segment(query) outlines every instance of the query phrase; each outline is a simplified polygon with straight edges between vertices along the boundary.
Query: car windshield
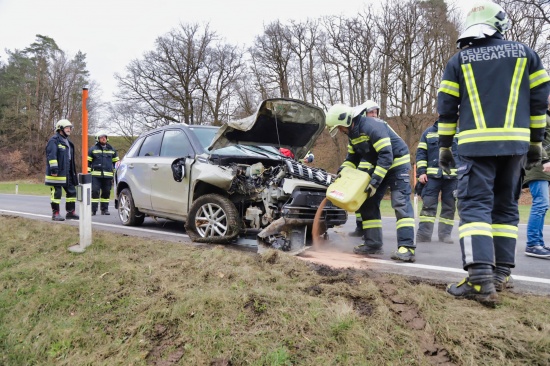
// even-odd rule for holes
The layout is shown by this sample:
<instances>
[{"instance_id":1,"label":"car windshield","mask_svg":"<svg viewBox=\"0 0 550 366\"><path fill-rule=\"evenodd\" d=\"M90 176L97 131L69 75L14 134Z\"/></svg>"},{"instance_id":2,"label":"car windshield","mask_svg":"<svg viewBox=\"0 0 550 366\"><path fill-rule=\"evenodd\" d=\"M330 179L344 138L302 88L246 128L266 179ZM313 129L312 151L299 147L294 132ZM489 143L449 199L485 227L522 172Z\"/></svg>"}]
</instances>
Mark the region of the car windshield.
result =
<instances>
[{"instance_id":1,"label":"car windshield","mask_svg":"<svg viewBox=\"0 0 550 366\"><path fill-rule=\"evenodd\" d=\"M274 158L281 156L277 148L270 146L234 145L211 151L207 149L210 145L218 129L216 128L206 128L190 127L197 137L201 145L207 153L212 154L230 156L258 156Z\"/></svg>"}]
</instances>

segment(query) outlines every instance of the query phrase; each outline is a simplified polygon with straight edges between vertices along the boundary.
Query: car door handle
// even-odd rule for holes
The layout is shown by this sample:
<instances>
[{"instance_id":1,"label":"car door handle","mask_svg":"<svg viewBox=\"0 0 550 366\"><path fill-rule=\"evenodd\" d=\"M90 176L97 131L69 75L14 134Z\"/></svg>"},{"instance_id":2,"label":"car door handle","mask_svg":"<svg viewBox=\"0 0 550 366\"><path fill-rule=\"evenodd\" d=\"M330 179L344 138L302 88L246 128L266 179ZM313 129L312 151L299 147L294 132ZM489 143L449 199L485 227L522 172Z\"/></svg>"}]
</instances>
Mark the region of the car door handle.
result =
<instances>
[{"instance_id":1,"label":"car door handle","mask_svg":"<svg viewBox=\"0 0 550 366\"><path fill-rule=\"evenodd\" d=\"M156 171L157 170L159 169L158 165L156 164L154 165L153 165L151 169Z\"/></svg>"}]
</instances>

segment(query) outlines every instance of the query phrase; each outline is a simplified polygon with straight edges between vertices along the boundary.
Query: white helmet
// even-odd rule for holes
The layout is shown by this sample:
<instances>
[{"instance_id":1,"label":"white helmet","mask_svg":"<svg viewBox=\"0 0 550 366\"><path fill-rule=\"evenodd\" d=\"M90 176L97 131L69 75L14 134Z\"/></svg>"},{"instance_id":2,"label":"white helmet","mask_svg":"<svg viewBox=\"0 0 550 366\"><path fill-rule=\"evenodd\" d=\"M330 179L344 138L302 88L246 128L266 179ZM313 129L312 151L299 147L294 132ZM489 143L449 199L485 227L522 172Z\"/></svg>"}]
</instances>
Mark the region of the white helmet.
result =
<instances>
[{"instance_id":1,"label":"white helmet","mask_svg":"<svg viewBox=\"0 0 550 366\"><path fill-rule=\"evenodd\" d=\"M353 118L357 117L357 116L362 114L363 112L367 113L372 111L376 109L380 110L380 109L379 105L374 101L372 100L368 100L362 104L358 106L354 107Z\"/></svg>"},{"instance_id":2,"label":"white helmet","mask_svg":"<svg viewBox=\"0 0 550 366\"><path fill-rule=\"evenodd\" d=\"M70 127L72 128L73 126L69 120L65 119L62 119L58 121L55 126L55 131L63 130L66 127Z\"/></svg>"},{"instance_id":3,"label":"white helmet","mask_svg":"<svg viewBox=\"0 0 550 366\"><path fill-rule=\"evenodd\" d=\"M104 131L99 131L96 133L95 140L97 142L99 142L99 138L103 136L105 136L107 140L108 141L109 141L108 136L108 134Z\"/></svg>"}]
</instances>

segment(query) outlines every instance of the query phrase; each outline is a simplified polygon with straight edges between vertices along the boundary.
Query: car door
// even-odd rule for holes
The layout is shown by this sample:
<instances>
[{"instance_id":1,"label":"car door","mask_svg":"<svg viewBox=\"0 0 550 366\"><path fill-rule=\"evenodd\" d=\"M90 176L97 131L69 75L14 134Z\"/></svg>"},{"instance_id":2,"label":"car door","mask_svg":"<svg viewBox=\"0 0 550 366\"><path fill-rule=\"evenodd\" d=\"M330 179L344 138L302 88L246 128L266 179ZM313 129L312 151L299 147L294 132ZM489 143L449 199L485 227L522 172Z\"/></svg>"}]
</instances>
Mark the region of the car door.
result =
<instances>
[{"instance_id":1,"label":"car door","mask_svg":"<svg viewBox=\"0 0 550 366\"><path fill-rule=\"evenodd\" d=\"M160 151L160 157L155 159L155 163L152 168L151 181L151 198L153 210L162 212L186 216L189 208L189 194L191 165L195 154L188 137L183 129L176 128L165 130ZM185 164L185 176L181 182L177 182L173 177L172 166L173 161L182 157L187 157Z\"/></svg>"},{"instance_id":2,"label":"car door","mask_svg":"<svg viewBox=\"0 0 550 366\"><path fill-rule=\"evenodd\" d=\"M128 183L131 191L135 206L144 209L151 209L151 173L156 159L159 159L160 149L162 138L162 130L153 134L146 136L136 156L126 161L125 158L127 172L126 177Z\"/></svg>"}]
</instances>

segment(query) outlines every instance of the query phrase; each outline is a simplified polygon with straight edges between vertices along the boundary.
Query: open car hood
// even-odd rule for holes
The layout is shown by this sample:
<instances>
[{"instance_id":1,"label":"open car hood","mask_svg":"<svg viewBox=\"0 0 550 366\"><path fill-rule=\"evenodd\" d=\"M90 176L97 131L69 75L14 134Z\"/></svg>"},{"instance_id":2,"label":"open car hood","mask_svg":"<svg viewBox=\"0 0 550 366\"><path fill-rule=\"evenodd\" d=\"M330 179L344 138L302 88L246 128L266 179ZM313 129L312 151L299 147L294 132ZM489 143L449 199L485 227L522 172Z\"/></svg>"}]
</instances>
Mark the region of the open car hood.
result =
<instances>
[{"instance_id":1,"label":"open car hood","mask_svg":"<svg viewBox=\"0 0 550 366\"><path fill-rule=\"evenodd\" d=\"M255 114L240 120L230 121L218 130L208 150L212 150L238 144L245 145L259 145L290 148L295 154L296 159L302 159L312 147L325 127L325 115L322 109L309 103L299 100L283 98L274 98L262 101Z\"/></svg>"}]
</instances>

